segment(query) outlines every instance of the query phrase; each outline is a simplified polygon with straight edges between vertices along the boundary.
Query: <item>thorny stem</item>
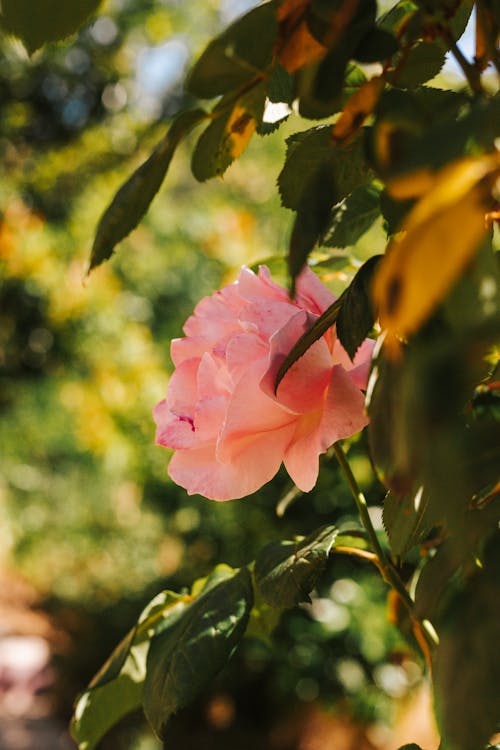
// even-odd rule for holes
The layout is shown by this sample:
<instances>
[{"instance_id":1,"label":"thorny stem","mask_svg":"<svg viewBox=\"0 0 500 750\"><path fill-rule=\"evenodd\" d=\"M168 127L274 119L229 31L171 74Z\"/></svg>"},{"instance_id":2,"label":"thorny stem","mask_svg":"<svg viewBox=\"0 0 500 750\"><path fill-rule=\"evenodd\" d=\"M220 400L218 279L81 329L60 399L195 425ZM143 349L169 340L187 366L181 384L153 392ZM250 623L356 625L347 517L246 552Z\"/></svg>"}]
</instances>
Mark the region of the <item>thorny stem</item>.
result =
<instances>
[{"instance_id":1,"label":"thorny stem","mask_svg":"<svg viewBox=\"0 0 500 750\"><path fill-rule=\"evenodd\" d=\"M377 559L377 565L384 580L396 591L407 610L414 624L414 631L418 642L421 647L429 667L431 667L430 660L430 647L437 645L436 634L426 621L420 622L414 613L414 604L398 573L387 556L379 541L370 517L366 500L356 481L344 451L339 442L333 444L333 449L345 478L348 484L356 504L362 523L368 534L374 552Z\"/></svg>"}]
</instances>

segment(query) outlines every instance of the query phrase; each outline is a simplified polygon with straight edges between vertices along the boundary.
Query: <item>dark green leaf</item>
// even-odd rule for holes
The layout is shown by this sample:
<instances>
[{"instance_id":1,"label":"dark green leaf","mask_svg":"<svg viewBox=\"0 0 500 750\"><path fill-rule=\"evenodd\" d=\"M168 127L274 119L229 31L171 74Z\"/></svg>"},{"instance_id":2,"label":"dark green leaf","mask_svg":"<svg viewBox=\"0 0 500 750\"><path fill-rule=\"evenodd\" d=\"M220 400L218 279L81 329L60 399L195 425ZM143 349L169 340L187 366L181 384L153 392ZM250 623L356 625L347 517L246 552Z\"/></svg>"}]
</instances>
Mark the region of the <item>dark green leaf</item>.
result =
<instances>
[{"instance_id":1,"label":"dark green leaf","mask_svg":"<svg viewBox=\"0 0 500 750\"><path fill-rule=\"evenodd\" d=\"M275 393L280 383L289 369L307 350L318 339L335 323L342 303L342 297L340 297L317 319L311 329L304 334L295 344L283 362L278 371L275 386Z\"/></svg>"},{"instance_id":2,"label":"dark green leaf","mask_svg":"<svg viewBox=\"0 0 500 750\"><path fill-rule=\"evenodd\" d=\"M179 141L196 125L207 116L203 110L198 109L185 112L175 119L168 132L149 157L120 188L99 221L88 265L87 273L111 257L115 246L135 228L147 211L151 202L161 186Z\"/></svg>"},{"instance_id":3,"label":"dark green leaf","mask_svg":"<svg viewBox=\"0 0 500 750\"><path fill-rule=\"evenodd\" d=\"M77 699L71 730L81 750L93 750L109 729L119 722L122 717L140 707L146 670L146 659L151 633L160 632L163 622L175 620L188 602L189 598L166 591L158 595L143 612L135 628L129 632L94 678L85 692Z\"/></svg>"},{"instance_id":4,"label":"dark green leaf","mask_svg":"<svg viewBox=\"0 0 500 750\"><path fill-rule=\"evenodd\" d=\"M396 53L399 48L398 42L395 36L390 32L380 28L372 27L363 37L354 52L354 58L361 63L371 63L386 60Z\"/></svg>"},{"instance_id":5,"label":"dark green leaf","mask_svg":"<svg viewBox=\"0 0 500 750\"><path fill-rule=\"evenodd\" d=\"M442 45L435 42L420 41L416 44L403 59L395 72L386 76L387 80L394 85L403 88L413 88L420 85L433 78L440 72L445 60L445 50Z\"/></svg>"},{"instance_id":6,"label":"dark green leaf","mask_svg":"<svg viewBox=\"0 0 500 750\"><path fill-rule=\"evenodd\" d=\"M496 125L500 117L500 97L494 97L488 100L467 101L463 94L424 87L409 91L390 89L384 91L377 106L375 125L369 131L371 138L370 153L376 168L386 176L426 167L437 169L456 159L494 149Z\"/></svg>"},{"instance_id":7,"label":"dark green leaf","mask_svg":"<svg viewBox=\"0 0 500 750\"><path fill-rule=\"evenodd\" d=\"M442 734L442 750L475 750L485 745L495 731L500 714L500 651L498 647L498 624L500 620L500 598L498 594L498 582L500 578L500 547L498 538L492 538L483 560L483 566L470 580L466 588L458 593L448 606L440 631L440 642L435 662L434 674L437 715Z\"/></svg>"},{"instance_id":8,"label":"dark green leaf","mask_svg":"<svg viewBox=\"0 0 500 750\"><path fill-rule=\"evenodd\" d=\"M337 192L333 174L328 164L320 166L307 183L301 197L293 227L289 246L288 263L292 284L292 296L293 296L295 279L304 266L309 255L325 230L329 220L331 208L336 199Z\"/></svg>"},{"instance_id":9,"label":"dark green leaf","mask_svg":"<svg viewBox=\"0 0 500 750\"><path fill-rule=\"evenodd\" d=\"M99 7L101 0L79 0L79 2L67 2L67 0L17 0L1 0L0 23L6 31L20 38L30 54L46 43L60 40L76 32Z\"/></svg>"},{"instance_id":10,"label":"dark green leaf","mask_svg":"<svg viewBox=\"0 0 500 750\"><path fill-rule=\"evenodd\" d=\"M261 552L255 563L255 577L256 585L263 599L273 607L290 608L303 601L308 601L310 592L314 587L323 572L338 531L334 526L327 526L298 541L289 541L268 544Z\"/></svg>"},{"instance_id":11,"label":"dark green leaf","mask_svg":"<svg viewBox=\"0 0 500 750\"><path fill-rule=\"evenodd\" d=\"M461 2L453 4L456 9L449 23L450 30L454 39L457 40L461 37L465 30L470 19L472 12L474 3L473 0L461 0Z\"/></svg>"},{"instance_id":12,"label":"dark green leaf","mask_svg":"<svg viewBox=\"0 0 500 750\"><path fill-rule=\"evenodd\" d=\"M328 226L331 207L369 178L369 171L365 162L362 137L343 147L332 145L330 127L322 126L293 136L288 139L287 159L278 180L283 205L298 210L292 232L289 255L289 265L292 281L302 268L309 254Z\"/></svg>"},{"instance_id":13,"label":"dark green leaf","mask_svg":"<svg viewBox=\"0 0 500 750\"><path fill-rule=\"evenodd\" d=\"M220 566L217 575L209 577L194 599L173 623L165 623L161 633L153 638L147 657L147 673L144 686L143 705L147 717L158 736L163 736L166 724L171 715L192 701L204 687L208 685L229 659L245 632L253 602L253 591L250 575L247 569L243 568L236 572L225 566Z\"/></svg>"},{"instance_id":14,"label":"dark green leaf","mask_svg":"<svg viewBox=\"0 0 500 750\"><path fill-rule=\"evenodd\" d=\"M390 196L387 190L383 190L379 197L379 202L381 211L384 218L384 228L388 236L395 234L399 229L404 219L415 203L415 200L403 200L405 201L396 200Z\"/></svg>"},{"instance_id":15,"label":"dark green leaf","mask_svg":"<svg viewBox=\"0 0 500 750\"><path fill-rule=\"evenodd\" d=\"M342 248L354 245L360 238L372 225L380 214L380 204L379 200L380 189L372 183L357 188L349 195L333 207L327 229L321 240L321 245Z\"/></svg>"},{"instance_id":16,"label":"dark green leaf","mask_svg":"<svg viewBox=\"0 0 500 750\"><path fill-rule=\"evenodd\" d=\"M335 146L331 140L331 126L325 125L295 134L287 139L287 155L284 167L278 178L278 185L283 205L294 210L298 210L303 195L310 180L321 170L329 170L334 180L336 188L336 203L348 195L357 187L367 181L370 173L364 157L363 139L359 138L344 147Z\"/></svg>"},{"instance_id":17,"label":"dark green leaf","mask_svg":"<svg viewBox=\"0 0 500 750\"><path fill-rule=\"evenodd\" d=\"M382 256L377 255L372 257L361 266L348 287L342 295L342 304L337 319L337 335L342 345L353 361L357 350L372 328L375 322L376 316L372 303L371 286L375 271Z\"/></svg>"},{"instance_id":18,"label":"dark green leaf","mask_svg":"<svg viewBox=\"0 0 500 750\"><path fill-rule=\"evenodd\" d=\"M302 117L313 119L320 119L340 111L349 97L363 83L368 79L361 68L350 62L343 73L343 81L342 92L331 101L321 102L314 97L314 83L320 63L314 63L298 70L296 74L296 84L299 101L299 112Z\"/></svg>"},{"instance_id":19,"label":"dark green leaf","mask_svg":"<svg viewBox=\"0 0 500 750\"><path fill-rule=\"evenodd\" d=\"M267 95L270 101L276 103L283 102L291 105L294 97L294 77L280 65L277 65L274 69L267 83Z\"/></svg>"},{"instance_id":20,"label":"dark green leaf","mask_svg":"<svg viewBox=\"0 0 500 750\"><path fill-rule=\"evenodd\" d=\"M375 25L376 3L370 0L355 4L320 2L313 0L308 9L306 17L309 29L315 38L328 48L328 52L322 59L299 70L297 75L299 103L299 111L302 117L318 119L334 113L341 108L343 99L342 91L349 75L349 62L364 35Z\"/></svg>"},{"instance_id":21,"label":"dark green leaf","mask_svg":"<svg viewBox=\"0 0 500 750\"><path fill-rule=\"evenodd\" d=\"M224 94L244 84L266 69L271 62L274 44L278 29L275 2L268 2L254 8L227 28L220 36L211 41L189 74L186 85L189 92L201 98L210 98Z\"/></svg>"},{"instance_id":22,"label":"dark green leaf","mask_svg":"<svg viewBox=\"0 0 500 750\"><path fill-rule=\"evenodd\" d=\"M418 745L414 743L410 743L409 744L405 744L405 745L400 747L399 750L422 750L422 748Z\"/></svg>"}]
</instances>

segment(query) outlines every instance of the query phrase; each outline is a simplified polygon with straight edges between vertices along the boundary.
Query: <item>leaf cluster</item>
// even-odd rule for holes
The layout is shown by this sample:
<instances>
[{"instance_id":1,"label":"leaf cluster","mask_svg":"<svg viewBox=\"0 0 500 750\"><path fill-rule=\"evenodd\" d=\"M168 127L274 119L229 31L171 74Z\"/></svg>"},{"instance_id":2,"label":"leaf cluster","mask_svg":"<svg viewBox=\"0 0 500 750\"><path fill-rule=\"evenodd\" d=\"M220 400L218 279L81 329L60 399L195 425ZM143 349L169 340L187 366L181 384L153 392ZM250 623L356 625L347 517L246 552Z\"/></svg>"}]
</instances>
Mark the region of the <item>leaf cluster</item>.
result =
<instances>
[{"instance_id":1,"label":"leaf cluster","mask_svg":"<svg viewBox=\"0 0 500 750\"><path fill-rule=\"evenodd\" d=\"M250 10L209 43L187 77L186 90L194 98L215 102L180 113L151 154L118 191L99 223L88 265L88 272L110 257L116 245L138 225L163 182L178 145L195 126L205 125L194 146L190 169L200 182L221 175L243 153L254 134L266 136L294 113L314 121L312 127L290 136L278 186L283 205L294 213L287 257L293 295L295 279L318 245L332 253L356 245L381 216L389 240L383 257L373 251L340 297L293 348L279 372L276 387L291 365L332 325L350 358L375 324L382 330L367 392L371 460L386 490L384 521L390 545L392 574L410 564L416 597L407 603L416 622L431 622L442 642L427 653L434 666L437 710L443 748L473 750L489 740L500 711L489 687L500 682L499 660L493 658L496 608L492 582L499 563L494 545L499 513L500 428L497 398L500 330L499 273L493 228L498 216L500 98L490 93L482 76L489 63L499 72L498 43L500 20L496 2L401 0L380 16L375 0L269 0ZM160 736L171 713L187 703L223 665L243 636L256 600L281 608L305 599L340 535L328 528L310 539L280 543L264 550L252 569L220 569L185 596L168 593L140 621L77 706L74 732L83 747L92 748L116 716L101 707L115 703L127 710L143 703L145 712ZM95 3L51 31L26 26L25 4L2 3L2 24L23 38L30 50L79 26ZM458 92L430 85L451 51L461 68L466 86ZM475 59L468 62L456 44L475 6L477 26ZM468 657L461 684L458 671L464 651ZM463 710L467 694L481 697Z\"/></svg>"},{"instance_id":2,"label":"leaf cluster","mask_svg":"<svg viewBox=\"0 0 500 750\"><path fill-rule=\"evenodd\" d=\"M222 564L215 567L208 577L195 581L189 593L161 592L148 605L141 614L134 628L126 635L77 701L71 730L81 750L93 750L104 736L124 715L142 707L156 735L164 739L170 717L195 699L199 693L208 687L215 676L226 664L246 633L253 638L268 639L284 610L307 601L325 569L329 557L337 548L357 550L366 548L367 544L358 532L341 532L335 527L329 526L318 529L305 538L270 544L263 549L255 562L238 570Z\"/></svg>"}]
</instances>

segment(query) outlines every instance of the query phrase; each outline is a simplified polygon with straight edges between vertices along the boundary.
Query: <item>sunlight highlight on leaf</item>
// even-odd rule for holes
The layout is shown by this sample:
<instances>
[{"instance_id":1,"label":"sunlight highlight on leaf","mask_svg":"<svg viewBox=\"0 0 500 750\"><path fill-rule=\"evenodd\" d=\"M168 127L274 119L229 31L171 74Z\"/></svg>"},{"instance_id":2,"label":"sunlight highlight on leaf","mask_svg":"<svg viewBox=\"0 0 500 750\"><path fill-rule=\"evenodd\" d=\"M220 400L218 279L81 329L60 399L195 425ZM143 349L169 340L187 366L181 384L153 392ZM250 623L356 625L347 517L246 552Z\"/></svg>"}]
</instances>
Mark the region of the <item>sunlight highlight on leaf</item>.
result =
<instances>
[{"instance_id":1,"label":"sunlight highlight on leaf","mask_svg":"<svg viewBox=\"0 0 500 750\"><path fill-rule=\"evenodd\" d=\"M495 153L478 157L462 159L447 167L437 174L433 185L412 210L402 228L403 236L392 244L380 267L374 283L374 298L383 328L387 329L389 342L394 343L395 337L415 332L428 318L463 271L477 249L486 231L485 215L490 205L492 184L500 171L500 154Z\"/></svg>"},{"instance_id":2,"label":"sunlight highlight on leaf","mask_svg":"<svg viewBox=\"0 0 500 750\"><path fill-rule=\"evenodd\" d=\"M348 100L340 117L334 125L332 133L332 139L335 143L344 144L350 141L359 131L365 120L373 111L378 101L384 86L384 80L380 77L374 77L360 86L360 87Z\"/></svg>"}]
</instances>

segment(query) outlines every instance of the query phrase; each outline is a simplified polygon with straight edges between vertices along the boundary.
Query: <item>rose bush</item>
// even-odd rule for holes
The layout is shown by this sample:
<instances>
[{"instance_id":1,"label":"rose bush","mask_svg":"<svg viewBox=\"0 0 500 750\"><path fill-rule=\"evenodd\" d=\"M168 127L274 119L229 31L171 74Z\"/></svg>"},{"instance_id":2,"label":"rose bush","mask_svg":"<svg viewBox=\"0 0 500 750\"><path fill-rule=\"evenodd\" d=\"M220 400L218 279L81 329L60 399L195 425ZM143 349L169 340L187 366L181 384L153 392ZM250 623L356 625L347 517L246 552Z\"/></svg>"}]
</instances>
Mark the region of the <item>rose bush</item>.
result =
<instances>
[{"instance_id":1,"label":"rose bush","mask_svg":"<svg viewBox=\"0 0 500 750\"><path fill-rule=\"evenodd\" d=\"M336 441L353 435L367 425L363 397L374 342L366 338L352 362L331 329L313 345L288 371L275 394L274 385L279 367L294 344L335 298L311 270L305 268L297 280L296 298L291 300L286 290L274 282L267 267L261 266L257 275L244 266L237 281L201 301L184 326L186 337L172 340L171 355L176 368L171 378L166 397L153 411L157 425L156 443L176 450L169 464L170 477L191 494L198 493L215 500L235 499L253 493L274 476L283 462L292 480L303 491L311 490L317 479L320 456Z\"/></svg>"}]
</instances>

